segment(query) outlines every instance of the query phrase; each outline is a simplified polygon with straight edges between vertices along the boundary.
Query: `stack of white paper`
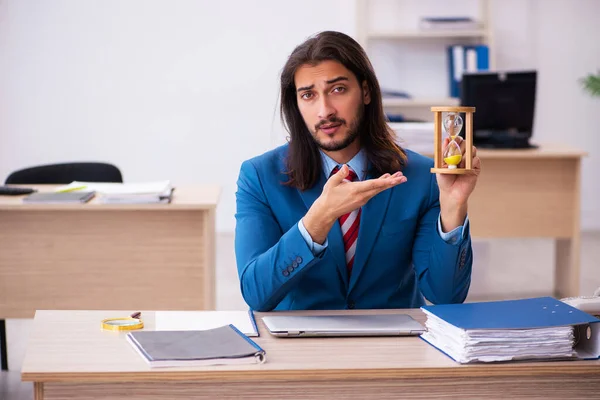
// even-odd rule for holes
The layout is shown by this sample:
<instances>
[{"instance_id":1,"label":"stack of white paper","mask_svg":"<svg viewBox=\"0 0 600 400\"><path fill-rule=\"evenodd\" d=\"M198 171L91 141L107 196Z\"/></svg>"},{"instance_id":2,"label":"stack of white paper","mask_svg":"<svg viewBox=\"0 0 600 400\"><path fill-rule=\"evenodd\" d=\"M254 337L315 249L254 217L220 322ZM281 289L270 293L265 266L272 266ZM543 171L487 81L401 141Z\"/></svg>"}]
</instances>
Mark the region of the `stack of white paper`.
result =
<instances>
[{"instance_id":1,"label":"stack of white paper","mask_svg":"<svg viewBox=\"0 0 600 400\"><path fill-rule=\"evenodd\" d=\"M56 192L85 191L95 191L99 195L99 202L104 203L136 204L155 203L169 203L174 189L169 181L144 182L132 183L106 183L74 181L68 185L57 188Z\"/></svg>"},{"instance_id":2,"label":"stack of white paper","mask_svg":"<svg viewBox=\"0 0 600 400\"><path fill-rule=\"evenodd\" d=\"M433 154L434 148L434 124L425 122L423 123L417 123L401 122L399 123L389 123L389 125L396 134L398 140L398 144L403 147L419 153L428 155Z\"/></svg>"},{"instance_id":3,"label":"stack of white paper","mask_svg":"<svg viewBox=\"0 0 600 400\"><path fill-rule=\"evenodd\" d=\"M476 30L482 28L482 24L479 22L469 17L466 16L462 17L423 17L419 22L419 28L425 30Z\"/></svg>"},{"instance_id":4,"label":"stack of white paper","mask_svg":"<svg viewBox=\"0 0 600 400\"><path fill-rule=\"evenodd\" d=\"M488 362L531 359L550 359L572 357L576 355L573 349L574 343L573 326L550 327L546 328L516 329L462 329L450 324L425 310L427 317L426 325L427 331L421 337L459 363L480 362Z\"/></svg>"},{"instance_id":5,"label":"stack of white paper","mask_svg":"<svg viewBox=\"0 0 600 400\"><path fill-rule=\"evenodd\" d=\"M204 330L211 329L231 324L247 336L258 336L258 331L252 310L244 311L159 311L155 312L155 330L160 331Z\"/></svg>"}]
</instances>

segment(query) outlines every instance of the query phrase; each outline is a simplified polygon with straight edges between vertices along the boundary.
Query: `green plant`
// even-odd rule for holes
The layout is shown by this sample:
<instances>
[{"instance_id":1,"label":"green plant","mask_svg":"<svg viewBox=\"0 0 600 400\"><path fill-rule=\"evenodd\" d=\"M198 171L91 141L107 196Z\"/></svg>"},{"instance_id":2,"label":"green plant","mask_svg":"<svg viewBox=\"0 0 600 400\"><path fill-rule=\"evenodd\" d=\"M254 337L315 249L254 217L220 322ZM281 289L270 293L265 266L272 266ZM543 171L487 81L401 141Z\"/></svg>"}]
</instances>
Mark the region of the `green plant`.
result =
<instances>
[{"instance_id":1,"label":"green plant","mask_svg":"<svg viewBox=\"0 0 600 400\"><path fill-rule=\"evenodd\" d=\"M584 88L593 96L600 96L600 70L596 75L590 74L584 78L580 80Z\"/></svg>"}]
</instances>

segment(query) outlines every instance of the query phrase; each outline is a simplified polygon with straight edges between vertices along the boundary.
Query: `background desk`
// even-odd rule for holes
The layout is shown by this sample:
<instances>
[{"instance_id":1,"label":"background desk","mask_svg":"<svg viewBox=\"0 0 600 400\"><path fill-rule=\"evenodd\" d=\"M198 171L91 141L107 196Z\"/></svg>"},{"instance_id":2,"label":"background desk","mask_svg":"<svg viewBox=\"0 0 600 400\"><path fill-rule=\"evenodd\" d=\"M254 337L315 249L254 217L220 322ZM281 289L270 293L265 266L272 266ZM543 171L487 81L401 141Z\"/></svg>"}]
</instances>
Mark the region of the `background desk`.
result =
<instances>
[{"instance_id":1,"label":"background desk","mask_svg":"<svg viewBox=\"0 0 600 400\"><path fill-rule=\"evenodd\" d=\"M215 211L220 191L217 186L177 186L172 204L126 205L113 205L99 204L96 199L82 205L25 205L20 197L0 196L0 319L33 317L36 309L174 309L187 310L214 309L215 305ZM52 186L34 186L42 190L51 190Z\"/></svg>"},{"instance_id":2,"label":"background desk","mask_svg":"<svg viewBox=\"0 0 600 400\"><path fill-rule=\"evenodd\" d=\"M600 393L600 361L579 361L459 365L418 337L362 338L307 338L297 339L275 338L267 333L260 317L265 314L258 314L257 321L261 337L255 339L267 352L267 363L260 365L242 365L184 368L150 368L125 339L125 333L100 330L100 321L104 318L126 315L132 311L37 311L22 371L22 381L34 381L35 400L126 398L130 400L149 399L303 399L331 399L406 398L431 399L450 396L465 399L504 398L529 398L590 399ZM154 313L142 311L146 330L154 329ZM423 323L424 315L418 310L404 310ZM343 312L356 314L378 312L353 310ZM322 312L287 312L287 314L322 314Z\"/></svg>"},{"instance_id":3,"label":"background desk","mask_svg":"<svg viewBox=\"0 0 600 400\"><path fill-rule=\"evenodd\" d=\"M536 149L514 150L477 150L482 162L482 172L478 180L477 186L469 201L469 216L471 223L471 233L474 238L534 237L551 238L556 240L555 286L554 295L558 297L580 296L580 224L581 158L587 154L582 151L558 145L543 145Z\"/></svg>"}]
</instances>

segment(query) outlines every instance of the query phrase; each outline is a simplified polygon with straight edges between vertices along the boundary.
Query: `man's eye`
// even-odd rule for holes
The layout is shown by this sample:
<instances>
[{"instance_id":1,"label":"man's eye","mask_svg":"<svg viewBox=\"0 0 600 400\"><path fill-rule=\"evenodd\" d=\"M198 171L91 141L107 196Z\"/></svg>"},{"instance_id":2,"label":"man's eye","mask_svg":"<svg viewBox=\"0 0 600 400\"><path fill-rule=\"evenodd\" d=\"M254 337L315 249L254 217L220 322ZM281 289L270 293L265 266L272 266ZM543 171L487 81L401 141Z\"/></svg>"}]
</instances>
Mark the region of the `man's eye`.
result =
<instances>
[{"instance_id":1,"label":"man's eye","mask_svg":"<svg viewBox=\"0 0 600 400\"><path fill-rule=\"evenodd\" d=\"M312 97L312 93L308 92L304 93L301 96L302 99L307 100L311 98Z\"/></svg>"},{"instance_id":2,"label":"man's eye","mask_svg":"<svg viewBox=\"0 0 600 400\"><path fill-rule=\"evenodd\" d=\"M337 93L341 93L345 92L346 88L341 86L339 87L337 87L332 90Z\"/></svg>"}]
</instances>

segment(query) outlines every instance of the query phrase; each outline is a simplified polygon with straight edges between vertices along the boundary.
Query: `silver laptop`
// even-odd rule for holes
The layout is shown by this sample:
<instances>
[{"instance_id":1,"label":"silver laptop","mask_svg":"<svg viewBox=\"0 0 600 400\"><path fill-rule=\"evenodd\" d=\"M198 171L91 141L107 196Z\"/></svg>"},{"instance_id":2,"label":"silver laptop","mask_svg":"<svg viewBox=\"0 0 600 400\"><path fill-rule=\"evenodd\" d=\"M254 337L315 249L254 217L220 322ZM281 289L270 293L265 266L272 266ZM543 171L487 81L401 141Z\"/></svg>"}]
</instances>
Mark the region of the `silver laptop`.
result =
<instances>
[{"instance_id":1,"label":"silver laptop","mask_svg":"<svg viewBox=\"0 0 600 400\"><path fill-rule=\"evenodd\" d=\"M286 316L271 315L262 318L265 325L272 335L282 337L359 336L400 336L419 335L425 331L424 327L410 316L406 314L384 314L382 315L352 315Z\"/></svg>"}]
</instances>

